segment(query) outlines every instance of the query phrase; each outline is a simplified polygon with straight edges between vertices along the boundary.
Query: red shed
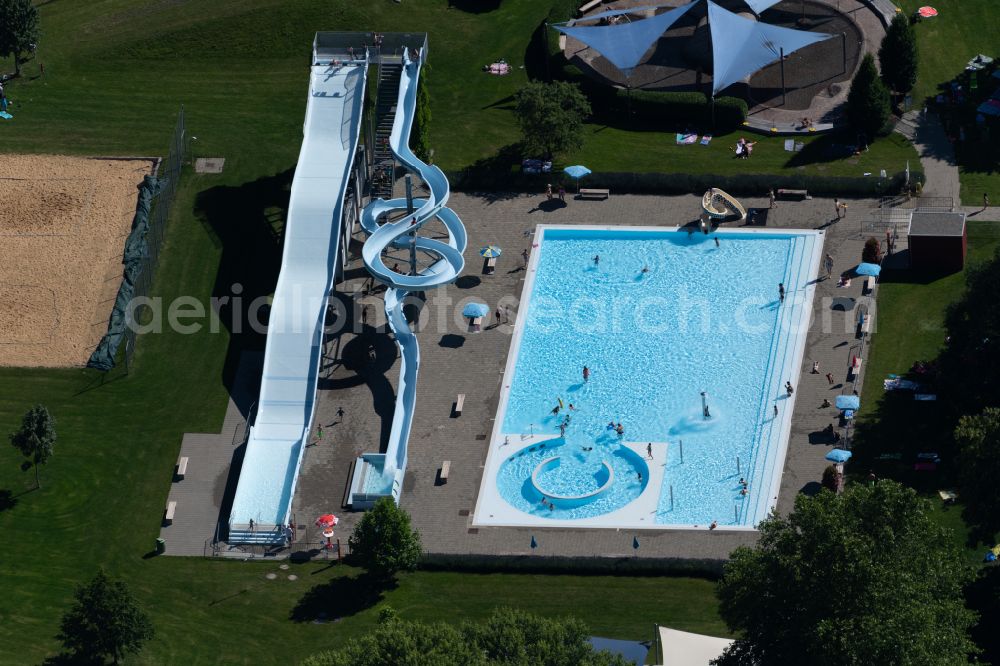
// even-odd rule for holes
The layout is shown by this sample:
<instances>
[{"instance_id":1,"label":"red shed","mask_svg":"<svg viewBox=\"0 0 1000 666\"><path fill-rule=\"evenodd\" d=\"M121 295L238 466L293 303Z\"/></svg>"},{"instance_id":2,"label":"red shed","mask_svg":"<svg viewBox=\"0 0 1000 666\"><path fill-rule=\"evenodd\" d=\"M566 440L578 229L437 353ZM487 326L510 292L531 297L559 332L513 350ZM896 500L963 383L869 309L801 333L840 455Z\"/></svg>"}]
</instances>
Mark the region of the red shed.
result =
<instances>
[{"instance_id":1,"label":"red shed","mask_svg":"<svg viewBox=\"0 0 1000 666\"><path fill-rule=\"evenodd\" d=\"M963 270L967 247L966 224L966 214L961 212L925 212L915 211L911 217L908 233L908 241L911 268L935 271L957 272Z\"/></svg>"}]
</instances>

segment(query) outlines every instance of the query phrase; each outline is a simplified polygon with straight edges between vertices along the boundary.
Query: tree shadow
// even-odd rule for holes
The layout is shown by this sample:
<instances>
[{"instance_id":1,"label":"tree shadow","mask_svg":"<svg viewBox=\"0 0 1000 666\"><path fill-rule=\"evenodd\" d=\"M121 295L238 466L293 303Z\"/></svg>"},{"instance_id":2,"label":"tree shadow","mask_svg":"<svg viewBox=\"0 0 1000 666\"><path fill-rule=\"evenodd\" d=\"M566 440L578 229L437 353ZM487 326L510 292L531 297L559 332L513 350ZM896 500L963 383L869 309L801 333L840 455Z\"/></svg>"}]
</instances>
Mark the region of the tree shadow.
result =
<instances>
[{"instance_id":1,"label":"tree shadow","mask_svg":"<svg viewBox=\"0 0 1000 666\"><path fill-rule=\"evenodd\" d=\"M300 599L290 612L289 617L293 622L318 622L333 621L352 616L374 606L383 599L385 593L395 587L395 582L380 581L367 574L362 574L354 577L336 577L310 588Z\"/></svg>"},{"instance_id":2,"label":"tree shadow","mask_svg":"<svg viewBox=\"0 0 1000 666\"><path fill-rule=\"evenodd\" d=\"M41 662L43 666L90 666L99 664L103 665L107 662L99 657L79 655L65 652L47 658Z\"/></svg>"},{"instance_id":3,"label":"tree shadow","mask_svg":"<svg viewBox=\"0 0 1000 666\"><path fill-rule=\"evenodd\" d=\"M479 14L491 12L497 10L501 5L502 0L449 0L448 8L453 8L465 12L475 14Z\"/></svg>"},{"instance_id":4,"label":"tree shadow","mask_svg":"<svg viewBox=\"0 0 1000 666\"><path fill-rule=\"evenodd\" d=\"M439 346L445 348L456 349L462 347L466 340L465 336L454 334L444 334L439 342Z\"/></svg>"},{"instance_id":5,"label":"tree shadow","mask_svg":"<svg viewBox=\"0 0 1000 666\"><path fill-rule=\"evenodd\" d=\"M786 166L790 168L811 165L821 163L828 163L849 158L855 155L858 147L858 137L852 132L833 132L819 137L804 146L802 150L791 154Z\"/></svg>"},{"instance_id":6,"label":"tree shadow","mask_svg":"<svg viewBox=\"0 0 1000 666\"><path fill-rule=\"evenodd\" d=\"M249 325L249 317L260 315L254 309L254 300L273 293L280 270L284 229L294 168L281 173L234 186L217 186L197 193L194 213L222 252L212 293L213 297L219 299L218 316L231 335L223 372L224 385L233 393L240 358L244 351L264 351L266 336Z\"/></svg>"},{"instance_id":7,"label":"tree shadow","mask_svg":"<svg viewBox=\"0 0 1000 666\"><path fill-rule=\"evenodd\" d=\"M18 500L9 489L0 489L0 512L6 511L14 508L17 504Z\"/></svg>"},{"instance_id":8,"label":"tree shadow","mask_svg":"<svg viewBox=\"0 0 1000 666\"><path fill-rule=\"evenodd\" d=\"M481 284L482 280L476 276L466 275L458 278L454 283L457 288L462 289L468 289L473 288Z\"/></svg>"}]
</instances>

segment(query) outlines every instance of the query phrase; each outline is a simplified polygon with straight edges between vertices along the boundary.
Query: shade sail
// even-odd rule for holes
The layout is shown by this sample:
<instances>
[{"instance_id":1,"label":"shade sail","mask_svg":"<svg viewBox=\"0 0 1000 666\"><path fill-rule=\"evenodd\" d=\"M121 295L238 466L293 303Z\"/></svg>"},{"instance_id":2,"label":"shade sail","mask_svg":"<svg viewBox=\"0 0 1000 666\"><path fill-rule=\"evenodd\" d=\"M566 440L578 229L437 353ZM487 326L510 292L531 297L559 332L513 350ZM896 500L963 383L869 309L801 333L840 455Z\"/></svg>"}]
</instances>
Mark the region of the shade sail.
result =
<instances>
[{"instance_id":1,"label":"shade sail","mask_svg":"<svg viewBox=\"0 0 1000 666\"><path fill-rule=\"evenodd\" d=\"M654 10L662 8L658 6L641 6L639 7L632 7L624 9L618 9L591 15L586 15L577 20L579 21L584 20L596 20L628 14L636 14L648 10Z\"/></svg>"},{"instance_id":2,"label":"shade sail","mask_svg":"<svg viewBox=\"0 0 1000 666\"><path fill-rule=\"evenodd\" d=\"M782 0L743 0L751 9L755 14L760 15L762 12L781 1Z\"/></svg>"},{"instance_id":3,"label":"shade sail","mask_svg":"<svg viewBox=\"0 0 1000 666\"><path fill-rule=\"evenodd\" d=\"M643 56L670 27L698 2L693 2L652 17L627 23L603 26L583 26L553 25L555 29L582 42L600 53L618 69L627 75L638 65Z\"/></svg>"},{"instance_id":4,"label":"shade sail","mask_svg":"<svg viewBox=\"0 0 1000 666\"><path fill-rule=\"evenodd\" d=\"M804 47L831 38L830 34L801 31L768 24L740 16L722 8L708 0L708 14L712 37L713 65L713 94L779 60L782 51L787 55Z\"/></svg>"}]
</instances>

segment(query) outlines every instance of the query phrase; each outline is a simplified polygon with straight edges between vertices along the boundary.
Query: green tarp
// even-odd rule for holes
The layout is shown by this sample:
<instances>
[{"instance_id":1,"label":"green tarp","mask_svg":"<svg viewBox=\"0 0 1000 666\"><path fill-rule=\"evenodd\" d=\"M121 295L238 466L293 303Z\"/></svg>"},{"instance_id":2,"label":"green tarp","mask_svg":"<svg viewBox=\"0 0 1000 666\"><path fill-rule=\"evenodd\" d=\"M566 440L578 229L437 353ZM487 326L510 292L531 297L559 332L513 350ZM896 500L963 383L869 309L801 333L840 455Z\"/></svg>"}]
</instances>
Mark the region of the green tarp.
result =
<instances>
[{"instance_id":1,"label":"green tarp","mask_svg":"<svg viewBox=\"0 0 1000 666\"><path fill-rule=\"evenodd\" d=\"M115 358L126 330L126 312L135 290L135 283L141 272L144 260L147 255L147 242L146 238L149 228L149 217L153 199L160 189L157 179L152 176L146 176L138 186L139 194L131 231L125 243L123 258L124 269L123 278L109 321L108 330L90 357L87 366L103 371L107 371L115 367Z\"/></svg>"}]
</instances>

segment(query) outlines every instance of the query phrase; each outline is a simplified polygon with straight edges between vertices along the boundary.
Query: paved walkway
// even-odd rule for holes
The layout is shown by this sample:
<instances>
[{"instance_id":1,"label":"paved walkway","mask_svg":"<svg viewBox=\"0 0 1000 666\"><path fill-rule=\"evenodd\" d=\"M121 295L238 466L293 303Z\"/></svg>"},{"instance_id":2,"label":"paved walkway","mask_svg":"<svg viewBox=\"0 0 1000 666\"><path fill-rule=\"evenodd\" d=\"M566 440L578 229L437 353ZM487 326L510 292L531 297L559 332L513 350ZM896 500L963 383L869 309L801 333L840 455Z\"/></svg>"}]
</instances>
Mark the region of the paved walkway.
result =
<instances>
[{"instance_id":1,"label":"paved walkway","mask_svg":"<svg viewBox=\"0 0 1000 666\"><path fill-rule=\"evenodd\" d=\"M217 527L224 528L228 523L228 516L245 448L246 418L256 396L262 358L260 354L247 354L242 360L220 432L216 434L184 433L179 457L188 457L187 473L183 480L173 479L167 500L177 502L173 524L161 526L160 537L166 541L166 555L201 556L211 554L211 543L215 536Z\"/></svg>"},{"instance_id":2,"label":"paved walkway","mask_svg":"<svg viewBox=\"0 0 1000 666\"><path fill-rule=\"evenodd\" d=\"M467 270L455 285L433 291L419 313L421 368L402 506L410 512L428 553L447 555L515 555L725 559L735 546L753 542L755 533L695 531L538 528L475 528L471 522L496 411L512 326L504 324L470 336L463 320L452 316L462 299L473 298L490 304L509 303L515 312L523 283L519 251L530 246L535 224L686 225L700 213L700 197L614 196L606 201L568 201L563 208L536 196L494 194L482 197L454 194L451 203L470 231ZM379 295L357 295L346 302L371 301L367 325L329 341L329 359L318 402L317 421L325 426L322 440L307 449L293 508L300 526L297 549L311 553L319 537L311 526L313 517L329 510L342 511L338 536L344 542L358 516L341 510L352 459L361 452L381 450L390 427L399 367L394 343L385 330ZM859 347L853 335L862 284L856 279L848 289L836 289L834 279L818 283L802 375L791 378L797 389L793 426L778 505L780 511L788 512L797 493L817 490L830 445L817 432L835 419L836 410L820 407L822 400L852 389L846 382L849 360ZM816 199L802 202L781 202L771 214L768 226L826 229L826 249L835 259L834 276L859 263L863 242L856 219L876 202L851 201L849 219L835 225L833 200ZM476 249L491 242L506 249L494 275L485 276ZM342 291L360 290L366 275L355 257ZM444 486L434 483L443 460L452 460L450 478ZM459 418L451 417L456 394L466 393L465 411ZM368 344L375 345L376 361L367 362ZM747 206L767 206L765 199L747 199ZM813 360L820 363L821 374L810 374ZM631 539L638 534L641 548L634 552ZM824 376L832 372L836 383L831 386ZM360 242L351 246L356 258ZM538 548L529 548L534 535Z\"/></svg>"},{"instance_id":3,"label":"paved walkway","mask_svg":"<svg viewBox=\"0 0 1000 666\"><path fill-rule=\"evenodd\" d=\"M920 157L921 165L926 177L926 183L922 192L923 197L950 197L957 206L960 202L960 188L959 175L953 146L946 134L936 113L913 110L905 113L896 126L895 130L912 141Z\"/></svg>"}]
</instances>

